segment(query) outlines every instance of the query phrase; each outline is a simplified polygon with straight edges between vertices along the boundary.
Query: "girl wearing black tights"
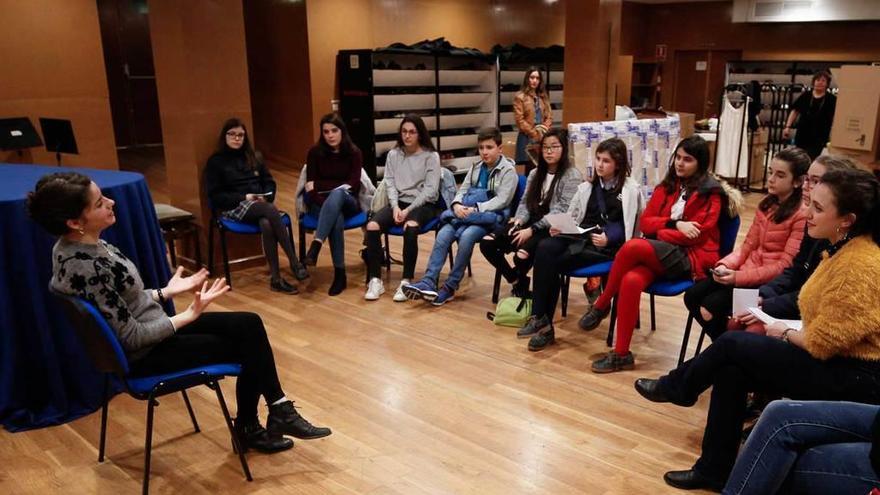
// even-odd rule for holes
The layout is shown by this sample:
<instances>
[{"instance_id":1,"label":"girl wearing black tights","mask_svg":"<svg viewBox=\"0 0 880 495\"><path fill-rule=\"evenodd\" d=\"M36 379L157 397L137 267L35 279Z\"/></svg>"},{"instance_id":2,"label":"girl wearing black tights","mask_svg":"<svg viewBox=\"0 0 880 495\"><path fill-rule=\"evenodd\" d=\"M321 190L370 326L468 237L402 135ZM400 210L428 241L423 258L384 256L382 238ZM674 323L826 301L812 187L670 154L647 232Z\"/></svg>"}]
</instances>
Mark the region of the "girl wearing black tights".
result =
<instances>
[{"instance_id":1,"label":"girl wearing black tights","mask_svg":"<svg viewBox=\"0 0 880 495\"><path fill-rule=\"evenodd\" d=\"M281 218L279 211L273 202L276 196L276 184L265 164L253 150L244 124L241 120L234 118L225 122L220 133L216 151L208 160L205 171L207 194L212 207L230 219L259 225L264 251L271 273L270 290L295 295L299 290L281 277L277 245L281 245L290 263L291 271L299 282L308 278L308 272L295 255L294 245Z\"/></svg>"},{"instance_id":2,"label":"girl wearing black tights","mask_svg":"<svg viewBox=\"0 0 880 495\"><path fill-rule=\"evenodd\" d=\"M185 278L180 267L162 289L145 289L135 264L115 247L100 239L101 232L115 223L112 200L103 196L98 186L87 177L76 173L55 173L41 178L28 199L28 209L32 218L50 233L60 237L53 250L53 275L50 285L54 291L84 299L95 305L112 328L128 358L132 377L162 374L205 365L232 362L241 364L242 368L236 383L237 414L235 427L243 447L266 452L275 452L292 448L293 442L282 435L308 439L324 437L331 433L329 428L316 427L300 416L281 388L272 352L262 320L257 314L245 312L202 313L210 304L228 290L225 279L217 279L209 286L205 269ZM188 292L194 295L192 303L183 311L169 318L160 304L176 295ZM265 398L269 411L266 429L259 423L257 407L260 395Z\"/></svg>"},{"instance_id":3,"label":"girl wearing black tights","mask_svg":"<svg viewBox=\"0 0 880 495\"><path fill-rule=\"evenodd\" d=\"M518 339L531 337L528 345L529 351L537 351L554 342L555 338L552 322L560 291L560 274L584 266L611 261L619 248L625 241L638 236L638 220L645 204L640 186L630 176L631 168L625 143L618 138L611 138L600 143L596 150L595 168L591 179L582 183L578 188L568 210L576 224L585 229L598 227L595 232L574 238L561 235L559 228L551 227L549 233L551 237L541 240L535 252L532 315L526 324L517 333Z\"/></svg>"}]
</instances>

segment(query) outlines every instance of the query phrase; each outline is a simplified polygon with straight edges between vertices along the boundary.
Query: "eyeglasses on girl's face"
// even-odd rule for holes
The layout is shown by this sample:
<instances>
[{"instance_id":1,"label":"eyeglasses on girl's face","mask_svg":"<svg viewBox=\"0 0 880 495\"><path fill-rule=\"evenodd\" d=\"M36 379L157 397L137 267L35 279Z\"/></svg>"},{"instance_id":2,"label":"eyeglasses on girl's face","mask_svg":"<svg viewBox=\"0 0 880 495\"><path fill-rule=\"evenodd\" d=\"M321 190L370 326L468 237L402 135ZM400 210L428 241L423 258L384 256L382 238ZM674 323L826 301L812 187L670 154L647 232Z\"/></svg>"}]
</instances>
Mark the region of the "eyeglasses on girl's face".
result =
<instances>
[{"instance_id":1,"label":"eyeglasses on girl's face","mask_svg":"<svg viewBox=\"0 0 880 495\"><path fill-rule=\"evenodd\" d=\"M230 139L238 140L242 140L245 138L246 134L247 133L241 132L230 131L226 133L226 137Z\"/></svg>"},{"instance_id":2,"label":"eyeglasses on girl's face","mask_svg":"<svg viewBox=\"0 0 880 495\"><path fill-rule=\"evenodd\" d=\"M552 145L544 146L542 147L542 151L547 152L556 152L561 150L562 149L562 145Z\"/></svg>"}]
</instances>

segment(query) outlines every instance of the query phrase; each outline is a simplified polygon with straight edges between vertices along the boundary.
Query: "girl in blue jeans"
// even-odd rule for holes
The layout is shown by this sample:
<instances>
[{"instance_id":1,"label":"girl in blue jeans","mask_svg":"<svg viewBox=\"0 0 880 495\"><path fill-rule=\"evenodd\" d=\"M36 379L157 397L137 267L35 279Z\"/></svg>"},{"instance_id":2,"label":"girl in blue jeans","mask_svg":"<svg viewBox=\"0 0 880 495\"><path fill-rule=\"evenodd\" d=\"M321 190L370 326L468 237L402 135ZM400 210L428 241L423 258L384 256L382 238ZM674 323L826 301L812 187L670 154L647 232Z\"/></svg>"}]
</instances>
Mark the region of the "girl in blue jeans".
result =
<instances>
[{"instance_id":1,"label":"girl in blue jeans","mask_svg":"<svg viewBox=\"0 0 880 495\"><path fill-rule=\"evenodd\" d=\"M314 266L324 242L329 238L334 269L334 278L328 292L332 296L338 295L346 288L347 284L344 262L344 224L346 219L359 213L357 198L359 192L362 166L362 153L352 141L342 120L337 114L330 113L322 117L320 122L321 134L317 144L311 147L308 153L306 164L305 202L310 212L317 212L318 225L306 256L305 264Z\"/></svg>"},{"instance_id":2,"label":"girl in blue jeans","mask_svg":"<svg viewBox=\"0 0 880 495\"><path fill-rule=\"evenodd\" d=\"M880 487L880 444L879 406L848 402L815 401L811 402L785 401L774 401L765 409L739 457L723 490L723 494L771 494L776 493L821 494L834 493L867 495L874 487Z\"/></svg>"}]
</instances>

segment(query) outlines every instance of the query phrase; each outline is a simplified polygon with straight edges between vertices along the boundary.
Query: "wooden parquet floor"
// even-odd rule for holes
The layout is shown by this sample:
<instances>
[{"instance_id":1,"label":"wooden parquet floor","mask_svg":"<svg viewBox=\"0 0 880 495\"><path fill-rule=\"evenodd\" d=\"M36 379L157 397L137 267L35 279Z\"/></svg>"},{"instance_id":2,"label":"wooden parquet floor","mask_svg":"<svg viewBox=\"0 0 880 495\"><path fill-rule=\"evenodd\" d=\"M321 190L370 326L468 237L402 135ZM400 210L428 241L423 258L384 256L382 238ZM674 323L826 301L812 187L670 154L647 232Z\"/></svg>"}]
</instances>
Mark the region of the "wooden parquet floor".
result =
<instances>
[{"instance_id":1,"label":"wooden parquet floor","mask_svg":"<svg viewBox=\"0 0 880 495\"><path fill-rule=\"evenodd\" d=\"M578 282L572 283L569 316L563 320L557 311L557 344L540 353L529 353L524 340L515 339L515 328L495 327L484 315L493 308L490 299L493 271L477 251L473 258L473 277L466 278L454 301L438 308L415 302L395 303L390 299L402 271L395 265L379 302L363 301L364 269L357 252L362 239L359 230L346 233L349 289L336 298L325 294L333 274L328 252L324 252L305 292L295 297L270 292L265 267L235 272L236 289L211 307L216 311L255 311L263 317L271 339L282 384L308 420L334 428L333 436L313 441L297 441L292 451L272 455L248 454L255 482L244 481L213 393L204 387L190 394L203 431L194 435L180 396L165 397L157 410L151 482L152 493L371 494L576 494L675 493L661 481L665 470L689 468L698 454L709 394L691 409L644 401L631 387L638 376L656 377L675 365L687 314L680 298L657 298L657 331L650 332L647 297L643 298L641 322L632 343L637 369L601 376L589 372L590 360L606 351L607 322L589 334L576 327L586 305ZM96 462L100 417L97 413L62 426L15 434L0 430L0 493L134 493L140 490L146 405L122 395L111 401L106 461ZM297 173L276 170L282 207L293 212L292 195ZM142 166L157 201L165 199L164 173L157 164ZM740 238L747 231L759 195L749 195ZM420 238L419 275L428 257L433 236ZM230 378L222 386L234 414L234 382ZM392 239L392 253L400 257L400 239ZM179 298L178 309L189 303Z\"/></svg>"}]
</instances>

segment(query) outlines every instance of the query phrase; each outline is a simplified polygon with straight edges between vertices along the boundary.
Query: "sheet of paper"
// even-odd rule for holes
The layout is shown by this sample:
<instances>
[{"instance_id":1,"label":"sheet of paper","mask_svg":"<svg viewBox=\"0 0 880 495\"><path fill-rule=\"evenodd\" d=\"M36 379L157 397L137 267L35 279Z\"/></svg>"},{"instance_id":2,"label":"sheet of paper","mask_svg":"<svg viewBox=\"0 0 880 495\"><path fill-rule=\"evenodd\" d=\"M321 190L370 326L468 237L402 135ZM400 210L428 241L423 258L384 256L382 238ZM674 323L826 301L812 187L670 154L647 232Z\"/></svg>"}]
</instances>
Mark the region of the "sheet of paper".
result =
<instances>
[{"instance_id":1,"label":"sheet of paper","mask_svg":"<svg viewBox=\"0 0 880 495\"><path fill-rule=\"evenodd\" d=\"M543 218L547 219L551 226L559 230L561 234L583 234L597 229L596 227L582 228L577 225L571 215L567 213L556 213L547 215Z\"/></svg>"},{"instance_id":2,"label":"sheet of paper","mask_svg":"<svg viewBox=\"0 0 880 495\"><path fill-rule=\"evenodd\" d=\"M741 315L748 312L748 308L758 306L759 293L758 289L753 289L733 288L733 294L732 313L734 316Z\"/></svg>"},{"instance_id":3,"label":"sheet of paper","mask_svg":"<svg viewBox=\"0 0 880 495\"><path fill-rule=\"evenodd\" d=\"M754 307L749 307L748 310L750 312L760 320L767 325L777 322L781 322L789 328L798 331L802 331L803 324L801 320L790 320L776 319L762 311L760 308Z\"/></svg>"}]
</instances>

